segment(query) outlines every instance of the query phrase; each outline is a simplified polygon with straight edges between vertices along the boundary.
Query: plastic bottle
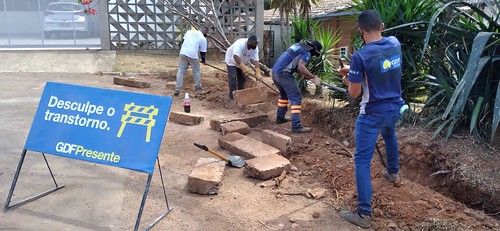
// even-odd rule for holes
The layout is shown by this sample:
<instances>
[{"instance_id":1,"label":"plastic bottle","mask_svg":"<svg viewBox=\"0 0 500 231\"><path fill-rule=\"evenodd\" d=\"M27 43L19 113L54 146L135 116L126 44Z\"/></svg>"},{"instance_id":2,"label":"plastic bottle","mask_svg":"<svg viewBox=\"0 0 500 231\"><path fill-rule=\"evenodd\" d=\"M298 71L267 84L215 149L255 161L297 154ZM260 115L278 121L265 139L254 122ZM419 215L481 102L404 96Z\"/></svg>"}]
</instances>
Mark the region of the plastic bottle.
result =
<instances>
[{"instance_id":1,"label":"plastic bottle","mask_svg":"<svg viewBox=\"0 0 500 231\"><path fill-rule=\"evenodd\" d=\"M189 95L186 91L184 101L184 110L186 113L190 113L190 100Z\"/></svg>"}]
</instances>

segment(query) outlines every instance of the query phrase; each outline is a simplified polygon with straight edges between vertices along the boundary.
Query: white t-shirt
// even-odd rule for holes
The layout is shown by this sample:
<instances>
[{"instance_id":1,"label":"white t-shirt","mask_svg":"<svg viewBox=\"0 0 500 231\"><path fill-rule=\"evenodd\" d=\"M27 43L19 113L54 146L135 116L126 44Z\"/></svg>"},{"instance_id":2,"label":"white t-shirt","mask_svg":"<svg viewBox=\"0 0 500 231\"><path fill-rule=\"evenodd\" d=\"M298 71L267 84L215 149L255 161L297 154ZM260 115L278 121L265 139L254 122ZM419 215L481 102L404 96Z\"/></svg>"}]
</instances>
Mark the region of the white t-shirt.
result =
<instances>
[{"instance_id":1,"label":"white t-shirt","mask_svg":"<svg viewBox=\"0 0 500 231\"><path fill-rule=\"evenodd\" d=\"M181 55L185 55L193 59L198 59L198 54L201 50L201 52L206 52L207 48L207 41L202 32L197 30L190 30L185 33L184 38L183 36L184 41L181 47L180 53Z\"/></svg>"},{"instance_id":2,"label":"white t-shirt","mask_svg":"<svg viewBox=\"0 0 500 231\"><path fill-rule=\"evenodd\" d=\"M236 40L229 48L226 52L225 59L225 63L229 66L237 66L237 65L233 57L235 54L240 57L241 60L243 64L247 64L250 60L251 59L255 61L259 61L258 47L254 50L248 50L247 47L247 38L243 38Z\"/></svg>"}]
</instances>

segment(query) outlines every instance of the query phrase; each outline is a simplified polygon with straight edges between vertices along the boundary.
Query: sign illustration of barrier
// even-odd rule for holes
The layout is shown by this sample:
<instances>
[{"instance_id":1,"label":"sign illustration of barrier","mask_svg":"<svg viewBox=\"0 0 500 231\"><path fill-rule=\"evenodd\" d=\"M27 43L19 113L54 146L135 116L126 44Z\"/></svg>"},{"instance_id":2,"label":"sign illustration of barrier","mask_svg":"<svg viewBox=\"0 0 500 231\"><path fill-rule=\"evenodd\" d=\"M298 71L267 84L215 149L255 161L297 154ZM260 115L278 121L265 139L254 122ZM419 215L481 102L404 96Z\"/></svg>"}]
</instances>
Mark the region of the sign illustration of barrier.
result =
<instances>
[{"instance_id":1,"label":"sign illustration of barrier","mask_svg":"<svg viewBox=\"0 0 500 231\"><path fill-rule=\"evenodd\" d=\"M152 118L158 114L158 109L151 106L150 107L138 106L133 103L129 104L126 104L124 109L127 113L121 117L121 121L122 123L118 133L117 137L121 137L121 135L127 123L140 125L147 126L146 141L147 142L151 141L150 140L152 126L153 128L156 120ZM146 116L149 118L145 118L140 116L134 116L130 113L135 113Z\"/></svg>"},{"instance_id":2,"label":"sign illustration of barrier","mask_svg":"<svg viewBox=\"0 0 500 231\"><path fill-rule=\"evenodd\" d=\"M155 163L158 164L167 210L144 229L148 230L172 210L168 204L158 153L172 103L171 97L153 95L80 86L61 83L47 82L41 98L10 189L4 209L6 211L22 205L61 189L65 185L58 185L46 158L45 153L59 156L102 164L147 173L148 177L134 230L138 230L143 210L154 171ZM27 151L31 151L41 153L51 175L55 188L15 203L11 204L14 191ZM49 136L46 131L52 131Z\"/></svg>"}]
</instances>

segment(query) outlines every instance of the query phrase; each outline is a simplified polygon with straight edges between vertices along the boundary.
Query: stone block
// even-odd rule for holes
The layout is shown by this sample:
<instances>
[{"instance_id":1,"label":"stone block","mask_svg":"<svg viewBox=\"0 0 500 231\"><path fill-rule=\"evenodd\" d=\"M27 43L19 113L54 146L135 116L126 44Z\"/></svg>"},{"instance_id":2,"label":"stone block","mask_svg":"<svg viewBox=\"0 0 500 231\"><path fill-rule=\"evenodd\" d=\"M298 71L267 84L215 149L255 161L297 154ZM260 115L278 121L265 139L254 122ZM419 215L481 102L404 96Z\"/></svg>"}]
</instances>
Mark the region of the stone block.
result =
<instances>
[{"instance_id":1,"label":"stone block","mask_svg":"<svg viewBox=\"0 0 500 231\"><path fill-rule=\"evenodd\" d=\"M263 180L265 180L280 176L285 169L289 173L291 169L291 164L289 160L280 155L273 154L271 155L264 156L245 161L246 165L243 170L244 174L251 177Z\"/></svg>"},{"instance_id":2,"label":"stone block","mask_svg":"<svg viewBox=\"0 0 500 231\"><path fill-rule=\"evenodd\" d=\"M254 127L266 121L268 121L268 116L264 114L260 115L258 115L240 118L226 119L212 120L210 121L210 125L212 129L219 132L221 131L221 127L220 126L221 124L233 121L241 121L247 123L249 127Z\"/></svg>"},{"instance_id":3,"label":"stone block","mask_svg":"<svg viewBox=\"0 0 500 231\"><path fill-rule=\"evenodd\" d=\"M118 85L122 85L131 87L142 88L150 88L150 83L142 81L139 81L134 78L130 78L114 77L113 79L113 83Z\"/></svg>"},{"instance_id":4,"label":"stone block","mask_svg":"<svg viewBox=\"0 0 500 231\"><path fill-rule=\"evenodd\" d=\"M239 133L243 135L250 133L250 127L245 122L237 121L233 121L231 122L220 124L222 133L224 135L236 132L237 133Z\"/></svg>"},{"instance_id":5,"label":"stone block","mask_svg":"<svg viewBox=\"0 0 500 231\"><path fill-rule=\"evenodd\" d=\"M171 111L169 117L169 121L187 125L197 125L203 122L204 118L203 116L193 114L189 113L179 112Z\"/></svg>"},{"instance_id":6,"label":"stone block","mask_svg":"<svg viewBox=\"0 0 500 231\"><path fill-rule=\"evenodd\" d=\"M230 133L219 138L218 140L219 146L229 151L235 155L241 156L249 159L275 154L279 155L281 151L271 146L254 139L238 133Z\"/></svg>"},{"instance_id":7,"label":"stone block","mask_svg":"<svg viewBox=\"0 0 500 231\"><path fill-rule=\"evenodd\" d=\"M290 154L292 150L292 141L290 137L270 130L263 130L262 133L262 141L267 144L278 149L284 154Z\"/></svg>"},{"instance_id":8,"label":"stone block","mask_svg":"<svg viewBox=\"0 0 500 231\"><path fill-rule=\"evenodd\" d=\"M246 105L259 103L267 101L268 95L267 90L265 86L261 86L261 87L248 88L240 90L237 90L233 92L234 98L238 104L240 106L244 106Z\"/></svg>"},{"instance_id":9,"label":"stone block","mask_svg":"<svg viewBox=\"0 0 500 231\"><path fill-rule=\"evenodd\" d=\"M200 158L197 162L194 169L189 176L188 181L188 189L190 192L205 195L209 195L218 194L220 188L222 176L227 162L212 158Z\"/></svg>"}]
</instances>

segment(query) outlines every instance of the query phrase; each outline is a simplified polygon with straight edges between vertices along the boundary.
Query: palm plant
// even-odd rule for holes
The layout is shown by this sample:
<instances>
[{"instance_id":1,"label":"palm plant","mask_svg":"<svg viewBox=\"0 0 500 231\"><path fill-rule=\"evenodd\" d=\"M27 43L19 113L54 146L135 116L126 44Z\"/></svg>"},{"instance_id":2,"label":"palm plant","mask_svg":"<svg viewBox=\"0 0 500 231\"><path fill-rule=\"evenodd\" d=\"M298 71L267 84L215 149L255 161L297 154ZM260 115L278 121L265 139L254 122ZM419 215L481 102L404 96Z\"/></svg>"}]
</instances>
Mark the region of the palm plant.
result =
<instances>
[{"instance_id":1,"label":"palm plant","mask_svg":"<svg viewBox=\"0 0 500 231\"><path fill-rule=\"evenodd\" d=\"M301 15L305 16L306 21L307 25L307 29L310 34L312 38L315 38L315 31L311 28L310 17L310 12L311 8L313 5L317 5L320 1L321 0L298 0L297 2L300 7L300 11Z\"/></svg>"},{"instance_id":2,"label":"palm plant","mask_svg":"<svg viewBox=\"0 0 500 231\"><path fill-rule=\"evenodd\" d=\"M489 15L482 10L468 3L454 1L445 4L438 10L429 22L429 27L426 34L421 60L426 60L430 68L427 76L429 80L426 87L432 92L426 106L433 109L427 125L431 125L440 122L433 137L437 135L447 127L446 137L450 136L457 128L468 124L469 132L482 141L492 141L496 133L500 119L500 95L499 86L500 78L497 74L500 68L500 28L498 11L492 10L493 14ZM441 60L429 53L433 47L429 42L433 36L440 37L439 42L444 49L445 57ZM454 16L447 21L440 21L440 15L448 9L452 11ZM459 6L466 6L471 9L471 13L463 11ZM500 8L498 2L496 9Z\"/></svg>"},{"instance_id":3,"label":"palm plant","mask_svg":"<svg viewBox=\"0 0 500 231\"><path fill-rule=\"evenodd\" d=\"M290 13L294 13L295 18L297 15L297 5L295 0L272 0L271 3L271 8L272 8L279 11L280 19L281 17L280 24L280 32L282 36L281 39L283 49L284 48L290 47L290 43L288 39L290 37L289 34L291 28L290 27Z\"/></svg>"},{"instance_id":4,"label":"palm plant","mask_svg":"<svg viewBox=\"0 0 500 231\"><path fill-rule=\"evenodd\" d=\"M424 35L427 28L427 23L437 9L436 2L432 0L352 0L355 4L354 8L360 11L372 9L378 12L387 29L383 31L384 36L392 35L397 37L402 46L403 56L403 76L402 80L403 92L403 98L413 102L421 100L427 94L426 90L416 82L423 81L423 77L416 75L423 67L418 59L413 58L419 55L424 43ZM353 43L353 47L358 48L362 46L362 40L359 35Z\"/></svg>"},{"instance_id":5,"label":"palm plant","mask_svg":"<svg viewBox=\"0 0 500 231\"><path fill-rule=\"evenodd\" d=\"M500 120L500 97L499 88L500 76L498 76L500 55L500 29L498 12L500 2L490 5L488 11L477 8L473 5L458 1L437 3L433 1L404 0L400 1L391 0L373 1L353 0L361 5L355 6L360 10L372 8L379 12L387 28L383 35L395 35L402 42L404 75L402 83L407 101L413 101L426 94L424 110L427 114L427 126L437 125L433 138L446 129L446 137L451 136L458 128L468 125L469 131L482 141L493 139ZM420 7L430 7L427 11ZM416 19L410 19L413 14ZM403 9L410 10L410 14ZM464 6L469 8L460 8Z\"/></svg>"},{"instance_id":6,"label":"palm plant","mask_svg":"<svg viewBox=\"0 0 500 231\"><path fill-rule=\"evenodd\" d=\"M341 40L339 31L334 31L330 28L323 28L319 21L314 22L310 19L296 18L292 21L293 30L293 34L291 38L292 42L295 43L315 39L319 41L323 48L319 57L313 57L311 61L308 64L308 70L324 80L331 78L329 81L333 81L332 75L334 75L333 66L334 66L332 60L335 60L334 54L335 52L335 45ZM299 88L303 91L307 91L307 84L306 80L299 80ZM313 30L317 37L313 38L311 33L308 32L308 25Z\"/></svg>"}]
</instances>

